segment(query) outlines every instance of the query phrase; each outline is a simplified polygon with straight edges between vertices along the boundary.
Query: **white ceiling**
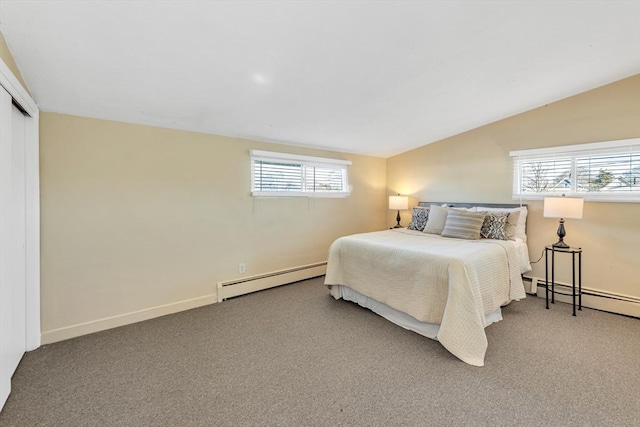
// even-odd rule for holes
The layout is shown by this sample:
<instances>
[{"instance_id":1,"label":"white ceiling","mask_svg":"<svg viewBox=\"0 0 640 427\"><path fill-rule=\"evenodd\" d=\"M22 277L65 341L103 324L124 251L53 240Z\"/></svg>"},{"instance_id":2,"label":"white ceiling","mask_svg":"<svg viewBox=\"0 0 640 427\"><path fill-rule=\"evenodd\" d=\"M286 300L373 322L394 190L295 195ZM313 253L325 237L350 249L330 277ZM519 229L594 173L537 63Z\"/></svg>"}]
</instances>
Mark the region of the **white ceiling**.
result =
<instances>
[{"instance_id":1,"label":"white ceiling","mask_svg":"<svg viewBox=\"0 0 640 427\"><path fill-rule=\"evenodd\" d=\"M614 1L179 1L26 1L0 0L0 28L31 91L41 110L386 157L639 73L640 69L640 0Z\"/></svg>"}]
</instances>

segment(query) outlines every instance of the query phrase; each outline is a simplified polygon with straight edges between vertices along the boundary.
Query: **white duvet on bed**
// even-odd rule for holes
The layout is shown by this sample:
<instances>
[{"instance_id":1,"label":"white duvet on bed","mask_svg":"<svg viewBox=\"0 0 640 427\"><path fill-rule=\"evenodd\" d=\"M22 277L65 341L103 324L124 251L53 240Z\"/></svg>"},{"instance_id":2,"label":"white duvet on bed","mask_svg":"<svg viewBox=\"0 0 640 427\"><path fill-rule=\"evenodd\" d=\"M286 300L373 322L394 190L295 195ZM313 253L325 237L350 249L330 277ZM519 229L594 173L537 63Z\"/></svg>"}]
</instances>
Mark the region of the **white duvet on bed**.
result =
<instances>
[{"instance_id":1,"label":"white duvet on bed","mask_svg":"<svg viewBox=\"0 0 640 427\"><path fill-rule=\"evenodd\" d=\"M520 268L520 273L523 274L527 272L531 271L531 267L527 243L522 241L522 239L516 239L513 243L515 247L518 256Z\"/></svg>"},{"instance_id":2,"label":"white duvet on bed","mask_svg":"<svg viewBox=\"0 0 640 427\"><path fill-rule=\"evenodd\" d=\"M325 284L346 286L361 294L402 312L421 322L439 324L437 339L452 353L467 363L483 367L487 343L484 328L486 324L485 316L512 300L526 298L520 274L520 262L513 242L490 240L475 241L447 238L404 229L394 229L348 236L337 239L330 247Z\"/></svg>"}]
</instances>

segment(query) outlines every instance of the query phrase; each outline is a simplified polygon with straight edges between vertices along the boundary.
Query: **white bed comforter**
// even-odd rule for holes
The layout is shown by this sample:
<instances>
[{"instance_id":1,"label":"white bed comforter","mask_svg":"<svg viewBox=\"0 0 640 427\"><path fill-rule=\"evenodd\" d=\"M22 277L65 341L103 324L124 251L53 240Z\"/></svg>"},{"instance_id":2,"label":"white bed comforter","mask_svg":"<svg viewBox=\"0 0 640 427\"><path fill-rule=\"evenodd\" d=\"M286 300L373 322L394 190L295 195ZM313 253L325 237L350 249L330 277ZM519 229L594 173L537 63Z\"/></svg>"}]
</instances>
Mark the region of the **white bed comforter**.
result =
<instances>
[{"instance_id":1,"label":"white bed comforter","mask_svg":"<svg viewBox=\"0 0 640 427\"><path fill-rule=\"evenodd\" d=\"M484 329L484 315L513 300L525 298L517 254L512 242L489 240L474 241L448 238L405 229L394 229L383 231L346 236L336 240L330 248L325 281L325 285L343 285L407 314L420 321L439 324L438 340L452 353L465 362L477 366L483 366L487 345L487 340Z\"/></svg>"}]
</instances>

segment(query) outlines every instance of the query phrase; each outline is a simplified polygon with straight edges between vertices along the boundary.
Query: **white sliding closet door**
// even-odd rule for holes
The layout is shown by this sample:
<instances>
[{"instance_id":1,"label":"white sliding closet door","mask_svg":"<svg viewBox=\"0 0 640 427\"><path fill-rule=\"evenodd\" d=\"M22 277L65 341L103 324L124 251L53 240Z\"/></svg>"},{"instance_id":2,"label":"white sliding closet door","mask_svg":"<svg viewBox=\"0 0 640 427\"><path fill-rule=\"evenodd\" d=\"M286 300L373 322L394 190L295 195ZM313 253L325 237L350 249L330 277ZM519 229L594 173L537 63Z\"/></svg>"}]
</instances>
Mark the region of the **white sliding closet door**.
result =
<instances>
[{"instance_id":1,"label":"white sliding closet door","mask_svg":"<svg viewBox=\"0 0 640 427\"><path fill-rule=\"evenodd\" d=\"M26 119L22 112L12 104L12 97L0 86L0 408L3 406L11 390L11 378L26 350L26 291L27 287L26 276L27 270L26 237Z\"/></svg>"}]
</instances>

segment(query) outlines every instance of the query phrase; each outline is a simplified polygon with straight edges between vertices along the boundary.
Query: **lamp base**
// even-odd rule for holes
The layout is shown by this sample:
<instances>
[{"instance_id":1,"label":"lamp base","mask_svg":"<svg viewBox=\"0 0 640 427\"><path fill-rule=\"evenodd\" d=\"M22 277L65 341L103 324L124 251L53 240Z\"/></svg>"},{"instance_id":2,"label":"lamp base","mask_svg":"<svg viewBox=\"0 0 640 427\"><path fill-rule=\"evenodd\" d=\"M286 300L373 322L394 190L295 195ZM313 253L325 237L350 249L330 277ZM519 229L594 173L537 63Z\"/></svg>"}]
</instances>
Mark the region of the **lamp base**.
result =
<instances>
[{"instance_id":1,"label":"lamp base","mask_svg":"<svg viewBox=\"0 0 640 427\"><path fill-rule=\"evenodd\" d=\"M397 224L392 228L402 228L401 224L400 223L401 219L400 212L401 211L397 210L397 217L396 215Z\"/></svg>"},{"instance_id":2,"label":"lamp base","mask_svg":"<svg viewBox=\"0 0 640 427\"><path fill-rule=\"evenodd\" d=\"M566 234L564 226L564 219L560 217L557 233L559 239L556 243L552 245L555 248L568 249L570 246L564 242L563 238L567 235Z\"/></svg>"}]
</instances>

